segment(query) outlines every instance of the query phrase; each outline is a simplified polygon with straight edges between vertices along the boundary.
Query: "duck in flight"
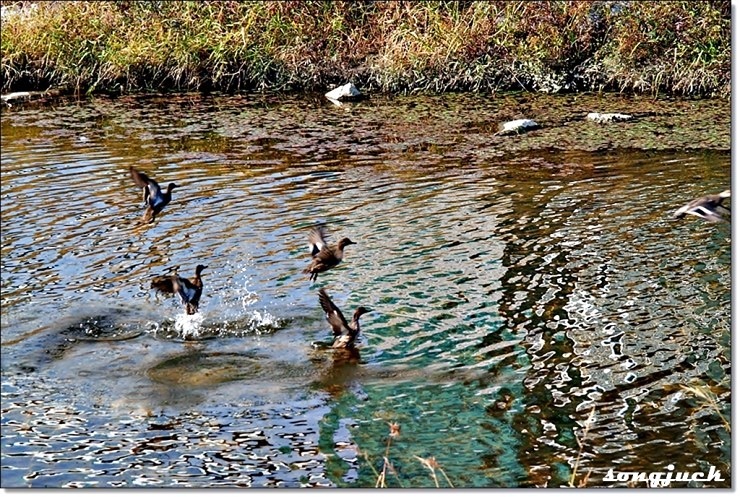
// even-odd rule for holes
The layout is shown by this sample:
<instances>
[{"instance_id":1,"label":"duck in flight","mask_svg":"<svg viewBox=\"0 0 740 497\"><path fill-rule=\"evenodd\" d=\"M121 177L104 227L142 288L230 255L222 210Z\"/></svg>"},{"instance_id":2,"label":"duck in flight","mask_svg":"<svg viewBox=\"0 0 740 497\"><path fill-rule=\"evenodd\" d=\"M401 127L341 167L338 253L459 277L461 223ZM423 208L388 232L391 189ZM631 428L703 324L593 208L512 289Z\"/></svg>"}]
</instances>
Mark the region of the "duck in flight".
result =
<instances>
[{"instance_id":1,"label":"duck in flight","mask_svg":"<svg viewBox=\"0 0 740 497\"><path fill-rule=\"evenodd\" d=\"M704 196L693 200L675 211L673 215L673 219L680 219L689 214L697 216L714 223L723 221L730 222L731 210L723 205L724 200L731 197L731 190L726 190L718 194Z\"/></svg>"},{"instance_id":2,"label":"duck in flight","mask_svg":"<svg viewBox=\"0 0 740 497\"><path fill-rule=\"evenodd\" d=\"M167 276L158 276L154 277L151 283L151 287L161 292L171 294L179 294L188 316L198 312L199 301L202 295L203 283L201 277L202 271L208 267L200 264L196 266L194 278L187 279L176 274Z\"/></svg>"},{"instance_id":3,"label":"duck in flight","mask_svg":"<svg viewBox=\"0 0 740 497\"><path fill-rule=\"evenodd\" d=\"M142 188L144 204L148 205L143 217L143 221L149 223L153 222L156 217L172 199L172 190L180 185L173 183L169 183L165 192L162 191L158 183L143 172L137 170L131 165L129 171L136 185Z\"/></svg>"},{"instance_id":4,"label":"duck in flight","mask_svg":"<svg viewBox=\"0 0 740 497\"><path fill-rule=\"evenodd\" d=\"M311 229L309 233L309 239L311 250L312 260L309 265L303 272L309 274L309 281L316 281L318 274L326 271L336 266L342 261L344 254L344 248L349 245L357 243L346 237L342 238L336 245L329 246L326 241L326 230L324 226L318 226Z\"/></svg>"},{"instance_id":5,"label":"duck in flight","mask_svg":"<svg viewBox=\"0 0 740 497\"><path fill-rule=\"evenodd\" d=\"M360 324L359 320L362 315L372 311L362 306L356 309L350 322L348 322L341 311L333 302L330 297L323 288L318 291L320 304L333 331L334 340L331 348L349 349L354 347L354 343L360 332Z\"/></svg>"}]
</instances>

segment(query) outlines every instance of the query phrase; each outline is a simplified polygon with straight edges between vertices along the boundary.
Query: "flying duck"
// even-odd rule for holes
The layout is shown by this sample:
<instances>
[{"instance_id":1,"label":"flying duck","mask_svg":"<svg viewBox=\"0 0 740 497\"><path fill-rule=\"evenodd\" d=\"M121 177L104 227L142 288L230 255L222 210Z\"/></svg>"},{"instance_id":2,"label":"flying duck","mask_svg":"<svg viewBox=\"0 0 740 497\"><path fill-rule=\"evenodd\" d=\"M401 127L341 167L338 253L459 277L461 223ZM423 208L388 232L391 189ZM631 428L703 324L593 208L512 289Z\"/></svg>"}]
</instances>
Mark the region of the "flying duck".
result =
<instances>
[{"instance_id":1,"label":"flying duck","mask_svg":"<svg viewBox=\"0 0 740 497\"><path fill-rule=\"evenodd\" d=\"M151 223L155 218L171 200L172 196L172 190L180 185L173 183L169 183L165 192L162 191L158 183L142 172L138 171L132 166L129 166L130 173L135 183L142 188L143 199L147 207L143 217L143 221Z\"/></svg>"},{"instance_id":2,"label":"flying duck","mask_svg":"<svg viewBox=\"0 0 740 497\"><path fill-rule=\"evenodd\" d=\"M187 314L191 315L197 312L203 286L201 275L202 270L208 267L198 264L196 268L194 277L190 279L184 278L176 274L167 276L158 276L154 277L151 283L151 287L163 293L176 294L180 296L182 303L185 307Z\"/></svg>"},{"instance_id":3,"label":"flying duck","mask_svg":"<svg viewBox=\"0 0 740 497\"><path fill-rule=\"evenodd\" d=\"M311 229L309 236L309 240L313 259L309 265L303 272L309 274L309 281L316 281L318 274L326 271L336 266L342 261L344 253L343 250L348 245L357 244L346 237L342 238L335 246L329 246L326 242L326 230L324 226L318 226Z\"/></svg>"},{"instance_id":4,"label":"flying duck","mask_svg":"<svg viewBox=\"0 0 740 497\"><path fill-rule=\"evenodd\" d=\"M682 218L687 214L695 215L711 222L719 222L723 221L730 222L730 209L722 205L725 198L730 198L731 194L731 190L726 190L718 194L704 196L693 200L675 211L673 215L674 220Z\"/></svg>"},{"instance_id":5,"label":"flying duck","mask_svg":"<svg viewBox=\"0 0 740 497\"><path fill-rule=\"evenodd\" d=\"M320 289L318 293L321 306L325 313L328 322L332 328L334 337L333 348L353 348L355 340L360 332L360 325L359 320L360 316L371 311L371 310L361 306L356 309L353 316L352 321L348 323L341 311L333 302L324 289Z\"/></svg>"}]
</instances>

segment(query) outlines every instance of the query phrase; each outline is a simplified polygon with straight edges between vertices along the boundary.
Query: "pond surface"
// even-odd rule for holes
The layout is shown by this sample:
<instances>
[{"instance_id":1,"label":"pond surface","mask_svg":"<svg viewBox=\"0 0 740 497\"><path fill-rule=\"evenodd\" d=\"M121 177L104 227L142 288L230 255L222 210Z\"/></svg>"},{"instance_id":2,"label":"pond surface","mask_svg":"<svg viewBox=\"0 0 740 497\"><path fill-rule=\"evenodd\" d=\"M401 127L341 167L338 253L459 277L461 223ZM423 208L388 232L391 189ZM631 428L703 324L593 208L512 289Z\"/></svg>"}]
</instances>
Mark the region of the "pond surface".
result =
<instances>
[{"instance_id":1,"label":"pond surface","mask_svg":"<svg viewBox=\"0 0 740 497\"><path fill-rule=\"evenodd\" d=\"M387 454L386 485L412 487L562 487L572 481L590 486L630 486L602 480L609 471L720 471L725 481L671 485L730 487L731 335L731 226L693 219L671 220L672 212L690 199L730 187L730 107L727 101L649 100L612 95L381 97L338 108L317 95L178 96L127 97L2 110L2 487L265 486L375 487ZM332 335L318 302L318 289L324 287L347 316L360 304L374 309L363 317L357 355L311 347ZM325 222L333 242L346 235L354 241L341 264L311 283L301 271L309 264L308 229ZM189 277L199 263L207 265L199 314L187 317L177 299L150 290L151 277L176 270ZM142 196L127 172L131 164L164 184L176 182L173 199L153 224L141 225ZM517 136L495 136L499 122L532 117L544 128ZM634 113L630 122L597 125L584 119L589 111ZM434 475L419 458L437 460ZM400 425L400 435L389 438L390 422Z\"/></svg>"}]
</instances>

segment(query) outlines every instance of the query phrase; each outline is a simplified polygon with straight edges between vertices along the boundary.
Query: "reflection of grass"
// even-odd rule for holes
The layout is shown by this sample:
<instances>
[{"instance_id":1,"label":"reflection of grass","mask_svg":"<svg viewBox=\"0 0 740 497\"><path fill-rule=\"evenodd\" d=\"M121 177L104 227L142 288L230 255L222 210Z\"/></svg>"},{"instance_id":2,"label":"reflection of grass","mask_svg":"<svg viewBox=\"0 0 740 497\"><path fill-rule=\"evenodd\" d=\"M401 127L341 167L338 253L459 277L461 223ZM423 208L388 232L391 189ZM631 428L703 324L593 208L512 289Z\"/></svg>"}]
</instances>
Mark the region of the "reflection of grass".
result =
<instances>
[{"instance_id":1,"label":"reflection of grass","mask_svg":"<svg viewBox=\"0 0 740 497\"><path fill-rule=\"evenodd\" d=\"M405 486L399 475L395 469L390 459L390 450L392 440L400 436L400 424L393 422L389 422L389 432L386 444L386 449L383 458L383 466L380 473L377 472L373 464L366 453L362 453L369 466L376 477L375 488L387 488L386 476L388 472L392 472L401 488ZM437 462L434 456L427 458L422 458L418 456L413 456L419 461L428 469L429 469L436 488L439 488L439 481L436 473L437 469L442 474L450 488L454 486L442 468Z\"/></svg>"},{"instance_id":2,"label":"reflection of grass","mask_svg":"<svg viewBox=\"0 0 740 497\"><path fill-rule=\"evenodd\" d=\"M595 411L595 407L593 407L585 423L584 430L581 437L576 436L576 440L579 446L579 450L577 456L569 482L569 486L574 487L575 485L575 481L584 447L584 444L594 420ZM590 469L587 474L582 478L577 487L586 487L591 473Z\"/></svg>"},{"instance_id":3,"label":"reflection of grass","mask_svg":"<svg viewBox=\"0 0 740 497\"><path fill-rule=\"evenodd\" d=\"M707 385L680 385L681 389L685 392L689 393L700 399L704 400L706 406L708 406L714 410L720 418L724 425L728 433L731 433L731 425L722 413L719 404L719 398L711 390Z\"/></svg>"}]
</instances>

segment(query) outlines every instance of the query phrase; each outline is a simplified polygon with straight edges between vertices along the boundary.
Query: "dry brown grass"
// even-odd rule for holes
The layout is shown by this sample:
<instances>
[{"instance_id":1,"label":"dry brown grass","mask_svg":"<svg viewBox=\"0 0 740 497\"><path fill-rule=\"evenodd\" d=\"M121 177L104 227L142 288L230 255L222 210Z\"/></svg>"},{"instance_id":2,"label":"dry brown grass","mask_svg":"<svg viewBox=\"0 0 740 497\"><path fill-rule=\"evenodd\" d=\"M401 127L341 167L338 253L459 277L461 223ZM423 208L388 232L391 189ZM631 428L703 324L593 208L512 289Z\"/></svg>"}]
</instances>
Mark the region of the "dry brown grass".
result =
<instances>
[{"instance_id":1,"label":"dry brown grass","mask_svg":"<svg viewBox=\"0 0 740 497\"><path fill-rule=\"evenodd\" d=\"M664 91L685 95L730 95L730 0L698 2L686 1L643 2L593 1L478 1L372 2L294 1L226 2L186 2L38 2L2 2L8 9L2 23L2 59L3 91L42 89L53 86L84 92L100 91L125 92L140 90L315 90L351 80L364 89L395 92L490 91L520 89L544 91L595 89L652 92Z\"/></svg>"}]
</instances>

